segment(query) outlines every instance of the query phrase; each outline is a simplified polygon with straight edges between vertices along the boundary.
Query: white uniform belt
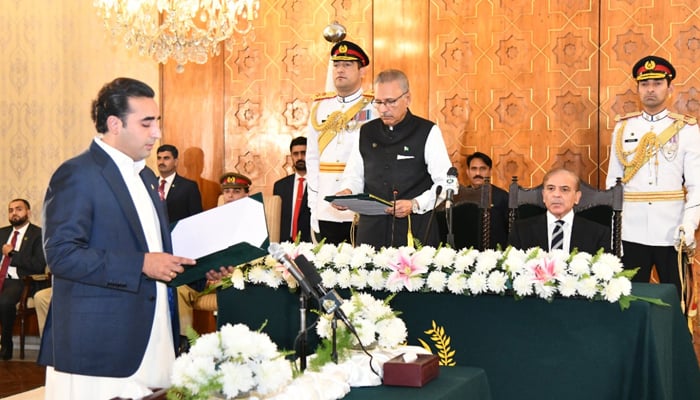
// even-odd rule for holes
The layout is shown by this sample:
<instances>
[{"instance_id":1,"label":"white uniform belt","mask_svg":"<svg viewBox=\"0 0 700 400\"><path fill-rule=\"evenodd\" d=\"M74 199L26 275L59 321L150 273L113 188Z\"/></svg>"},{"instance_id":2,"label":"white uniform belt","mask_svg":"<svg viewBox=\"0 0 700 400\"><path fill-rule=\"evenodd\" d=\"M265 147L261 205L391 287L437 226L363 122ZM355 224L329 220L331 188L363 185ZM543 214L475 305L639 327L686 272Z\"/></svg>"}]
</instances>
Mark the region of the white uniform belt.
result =
<instances>
[{"instance_id":1,"label":"white uniform belt","mask_svg":"<svg viewBox=\"0 0 700 400\"><path fill-rule=\"evenodd\" d=\"M679 190L675 191L646 192L624 192L624 201L635 202L660 201L676 201L685 199L685 195L683 190Z\"/></svg>"},{"instance_id":2,"label":"white uniform belt","mask_svg":"<svg viewBox=\"0 0 700 400\"><path fill-rule=\"evenodd\" d=\"M346 163L321 162L319 168L320 172L341 173L344 171Z\"/></svg>"}]
</instances>

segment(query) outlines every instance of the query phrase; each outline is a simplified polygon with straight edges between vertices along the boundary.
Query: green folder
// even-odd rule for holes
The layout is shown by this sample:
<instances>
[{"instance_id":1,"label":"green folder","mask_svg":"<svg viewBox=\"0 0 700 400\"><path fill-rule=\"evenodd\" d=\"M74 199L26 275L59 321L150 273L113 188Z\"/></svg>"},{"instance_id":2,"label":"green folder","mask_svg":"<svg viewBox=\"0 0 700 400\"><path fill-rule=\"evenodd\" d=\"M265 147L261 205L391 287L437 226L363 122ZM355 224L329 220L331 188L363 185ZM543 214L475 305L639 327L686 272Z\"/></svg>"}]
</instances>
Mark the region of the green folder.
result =
<instances>
[{"instance_id":1,"label":"green folder","mask_svg":"<svg viewBox=\"0 0 700 400\"><path fill-rule=\"evenodd\" d=\"M185 266L185 272L180 274L168 284L174 287L180 286L204 278L207 272L213 269L218 271L221 266L233 266L243 264L264 256L268 254L266 249L269 245L269 234L259 246L243 241L243 242L231 244L230 246L198 258L197 259L197 264L193 266ZM248 197L262 203L263 199L261 193L256 193ZM177 224L177 223L171 225L171 232ZM215 229L215 227L206 227L207 230ZM265 224L265 218L260 223ZM236 223L235 221L221 223Z\"/></svg>"}]
</instances>

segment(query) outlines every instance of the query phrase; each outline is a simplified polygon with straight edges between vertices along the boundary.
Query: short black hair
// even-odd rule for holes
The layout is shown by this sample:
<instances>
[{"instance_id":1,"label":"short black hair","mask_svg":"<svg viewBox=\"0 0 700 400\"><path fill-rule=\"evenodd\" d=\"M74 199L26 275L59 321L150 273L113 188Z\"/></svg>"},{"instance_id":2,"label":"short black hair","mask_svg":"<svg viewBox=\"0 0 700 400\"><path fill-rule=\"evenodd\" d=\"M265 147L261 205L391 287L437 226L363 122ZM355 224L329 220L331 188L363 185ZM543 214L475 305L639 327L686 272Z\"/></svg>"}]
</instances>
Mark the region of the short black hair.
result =
<instances>
[{"instance_id":1,"label":"short black hair","mask_svg":"<svg viewBox=\"0 0 700 400\"><path fill-rule=\"evenodd\" d=\"M23 202L28 210L32 209L31 208L30 203L25 199L21 198L17 198L12 200L11 199L10 203L17 202Z\"/></svg>"},{"instance_id":2,"label":"short black hair","mask_svg":"<svg viewBox=\"0 0 700 400\"><path fill-rule=\"evenodd\" d=\"M300 145L306 146L307 144L307 138L302 136L300 136L293 139L290 144L290 152L292 149L292 147Z\"/></svg>"},{"instance_id":3,"label":"short black hair","mask_svg":"<svg viewBox=\"0 0 700 400\"><path fill-rule=\"evenodd\" d=\"M112 115L117 116L126 126L126 117L131 111L129 107L128 98L133 97L140 97L155 98L155 91L145 83L131 78L125 78L121 77L114 80L104 85L100 90L97 97L92 103L91 116L96 128L97 132L104 133L108 132L107 125L107 118Z\"/></svg>"},{"instance_id":4,"label":"short black hair","mask_svg":"<svg viewBox=\"0 0 700 400\"><path fill-rule=\"evenodd\" d=\"M177 159L179 155L178 149L174 146L169 144L164 144L160 146L159 146L157 150L156 154L163 152L167 152L166 151L171 153L174 159Z\"/></svg>"},{"instance_id":5,"label":"short black hair","mask_svg":"<svg viewBox=\"0 0 700 400\"><path fill-rule=\"evenodd\" d=\"M492 162L491 158L487 155L481 152L475 152L467 157L466 161L467 165L467 167L469 167L473 159L478 158L482 160L491 170L492 166Z\"/></svg>"}]
</instances>

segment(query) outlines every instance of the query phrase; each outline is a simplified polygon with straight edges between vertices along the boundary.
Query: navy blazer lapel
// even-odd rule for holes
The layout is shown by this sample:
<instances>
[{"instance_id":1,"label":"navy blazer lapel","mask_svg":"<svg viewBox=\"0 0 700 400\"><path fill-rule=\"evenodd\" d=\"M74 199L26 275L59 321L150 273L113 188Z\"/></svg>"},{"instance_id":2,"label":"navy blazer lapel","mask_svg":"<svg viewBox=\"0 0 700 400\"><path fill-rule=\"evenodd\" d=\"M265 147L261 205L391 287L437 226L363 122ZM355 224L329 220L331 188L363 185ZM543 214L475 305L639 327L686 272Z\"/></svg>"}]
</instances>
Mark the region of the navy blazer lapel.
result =
<instances>
[{"instance_id":1,"label":"navy blazer lapel","mask_svg":"<svg viewBox=\"0 0 700 400\"><path fill-rule=\"evenodd\" d=\"M144 232L136 209L134 205L127 186L116 164L100 146L93 142L90 147L90 151L95 157L96 162L102 166L102 174L107 184L110 188L125 215L128 222L144 251L147 251L148 247Z\"/></svg>"},{"instance_id":2,"label":"navy blazer lapel","mask_svg":"<svg viewBox=\"0 0 700 400\"><path fill-rule=\"evenodd\" d=\"M146 167L140 172L140 176L146 187L156 210L159 222L163 247L163 251L170 253L172 252L172 246L169 231L167 211L165 207L165 202L160 200L160 197L157 191L158 179L150 168Z\"/></svg>"}]
</instances>

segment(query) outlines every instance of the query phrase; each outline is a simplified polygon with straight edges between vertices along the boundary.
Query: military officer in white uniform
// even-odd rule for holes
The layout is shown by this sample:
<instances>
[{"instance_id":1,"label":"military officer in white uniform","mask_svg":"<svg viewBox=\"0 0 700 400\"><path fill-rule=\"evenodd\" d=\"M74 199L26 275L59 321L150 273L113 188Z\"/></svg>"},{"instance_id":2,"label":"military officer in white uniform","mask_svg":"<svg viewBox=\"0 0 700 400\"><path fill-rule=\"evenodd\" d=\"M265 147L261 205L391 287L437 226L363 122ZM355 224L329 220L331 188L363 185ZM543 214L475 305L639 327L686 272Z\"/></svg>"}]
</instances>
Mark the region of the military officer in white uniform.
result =
<instances>
[{"instance_id":1,"label":"military officer in white uniform","mask_svg":"<svg viewBox=\"0 0 700 400\"><path fill-rule=\"evenodd\" d=\"M341 189L340 180L350 153L358 140L360 127L366 122L377 117L376 111L371 104L373 96L362 91L362 80L366 73L370 62L366 53L357 44L347 41L342 41L335 44L331 50L331 59L333 63L333 80L336 92L325 93L316 97L311 108L306 156L308 201L311 212L311 227L317 240L325 238L327 243L351 242L350 234L354 213L348 210L342 211L336 209L324 200L324 196L333 195Z\"/></svg>"},{"instance_id":2,"label":"military officer in white uniform","mask_svg":"<svg viewBox=\"0 0 700 400\"><path fill-rule=\"evenodd\" d=\"M695 118L670 112L665 106L673 91L672 81L676 74L674 67L664 58L653 56L647 56L638 61L631 72L637 83L642 111L616 117L617 123L614 129L606 186L612 187L619 176L624 184L624 203L622 217L623 261L626 268L640 268L634 281L649 282L652 265L655 265L661 282L675 284L680 289L677 249L681 239L690 247L695 246L695 234L700 216L700 134Z\"/></svg>"}]
</instances>

